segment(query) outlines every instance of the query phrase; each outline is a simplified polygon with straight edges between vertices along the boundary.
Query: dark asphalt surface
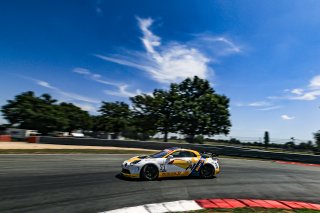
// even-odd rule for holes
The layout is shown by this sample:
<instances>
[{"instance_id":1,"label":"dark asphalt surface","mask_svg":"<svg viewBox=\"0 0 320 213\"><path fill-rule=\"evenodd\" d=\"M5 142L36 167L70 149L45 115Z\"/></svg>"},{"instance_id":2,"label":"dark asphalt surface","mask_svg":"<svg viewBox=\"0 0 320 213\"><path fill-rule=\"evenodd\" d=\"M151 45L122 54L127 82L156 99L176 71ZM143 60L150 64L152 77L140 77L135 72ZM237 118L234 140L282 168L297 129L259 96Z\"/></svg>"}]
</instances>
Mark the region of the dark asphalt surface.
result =
<instances>
[{"instance_id":1,"label":"dark asphalt surface","mask_svg":"<svg viewBox=\"0 0 320 213\"><path fill-rule=\"evenodd\" d=\"M164 179L154 182L123 180L117 176L122 161L130 157L132 155L86 155L0 155L0 212L96 212L129 206L185 199L214 198L246 198L269 199L298 200L320 203L320 167L315 167L279 164L269 161L230 159L221 159L222 173L213 179L206 180L195 178Z\"/></svg>"}]
</instances>

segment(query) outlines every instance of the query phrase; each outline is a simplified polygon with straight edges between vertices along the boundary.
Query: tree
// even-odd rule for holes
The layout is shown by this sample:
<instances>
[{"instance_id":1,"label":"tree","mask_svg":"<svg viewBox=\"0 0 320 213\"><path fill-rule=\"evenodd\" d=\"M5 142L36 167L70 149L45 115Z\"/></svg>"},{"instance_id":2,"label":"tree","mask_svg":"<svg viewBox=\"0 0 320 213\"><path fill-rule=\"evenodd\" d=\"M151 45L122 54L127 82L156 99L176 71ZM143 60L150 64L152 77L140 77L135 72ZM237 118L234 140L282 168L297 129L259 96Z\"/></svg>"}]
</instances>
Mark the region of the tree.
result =
<instances>
[{"instance_id":1,"label":"tree","mask_svg":"<svg viewBox=\"0 0 320 213\"><path fill-rule=\"evenodd\" d=\"M136 131L137 131L142 134L146 135L153 134L156 132L157 127L156 125L157 119L154 113L155 112L157 108L155 105L154 97L150 95L144 94L140 95L138 95L134 97L131 97L130 99L132 103L132 122L131 124L136 127Z\"/></svg>"},{"instance_id":2,"label":"tree","mask_svg":"<svg viewBox=\"0 0 320 213\"><path fill-rule=\"evenodd\" d=\"M77 129L89 129L91 126L91 120L88 112L84 111L80 108L70 103L65 103L57 104L57 101L53 99L49 94L44 94L37 98L34 93L30 91L15 96L14 100L9 100L7 104L2 107L1 111L3 114L5 119L9 121L10 125L16 127L26 129L31 129L38 130L41 134L46 134L52 131L71 131Z\"/></svg>"},{"instance_id":3,"label":"tree","mask_svg":"<svg viewBox=\"0 0 320 213\"><path fill-rule=\"evenodd\" d=\"M120 133L129 125L131 114L128 104L127 104L123 102L114 102L116 103L108 102L103 102L101 107L100 107L99 111L101 114L101 116L97 118L97 121L98 129L104 131L116 133L117 136Z\"/></svg>"},{"instance_id":4,"label":"tree","mask_svg":"<svg viewBox=\"0 0 320 213\"><path fill-rule=\"evenodd\" d=\"M64 118L67 120L67 124L65 130L69 132L71 132L73 130L81 129L85 129L87 130L92 128L92 120L88 112L83 110L79 107L71 103L67 103L63 102L58 106L60 112L62 113Z\"/></svg>"},{"instance_id":5,"label":"tree","mask_svg":"<svg viewBox=\"0 0 320 213\"><path fill-rule=\"evenodd\" d=\"M229 106L229 99L225 96L216 94L214 90L210 86L209 82L207 80L201 79L196 76L193 79L189 78L177 85L177 99L175 102L174 106L176 114L177 126L177 130L182 133L187 135L188 141L193 142L195 135L205 135L228 134L231 126L231 123L229 119L230 114L228 110Z\"/></svg>"},{"instance_id":6,"label":"tree","mask_svg":"<svg viewBox=\"0 0 320 213\"><path fill-rule=\"evenodd\" d=\"M265 147L268 147L269 145L270 140L269 136L269 132L267 131L265 131L264 136L264 141Z\"/></svg>"},{"instance_id":7,"label":"tree","mask_svg":"<svg viewBox=\"0 0 320 213\"><path fill-rule=\"evenodd\" d=\"M172 83L170 92L163 90L154 90L153 95L147 95L145 94L136 96L131 98L133 104L133 108L135 124L140 127L143 132L155 132L157 131L163 133L165 143L168 139L168 132L176 132L175 118L176 112L174 107L177 96L175 89L176 85Z\"/></svg>"},{"instance_id":8,"label":"tree","mask_svg":"<svg viewBox=\"0 0 320 213\"><path fill-rule=\"evenodd\" d=\"M44 94L39 97L35 97L33 92L29 91L16 96L14 100L9 100L7 104L2 107L1 111L4 116L4 118L8 120L11 126L15 126L20 128L29 129L34 129L39 131L44 134L54 130L61 130L65 128L67 124L67 120L63 116L59 109L56 105L52 105L57 101L52 99L50 95Z\"/></svg>"},{"instance_id":9,"label":"tree","mask_svg":"<svg viewBox=\"0 0 320 213\"><path fill-rule=\"evenodd\" d=\"M315 133L314 132L314 137L317 148L320 149L320 130L318 131Z\"/></svg>"}]
</instances>

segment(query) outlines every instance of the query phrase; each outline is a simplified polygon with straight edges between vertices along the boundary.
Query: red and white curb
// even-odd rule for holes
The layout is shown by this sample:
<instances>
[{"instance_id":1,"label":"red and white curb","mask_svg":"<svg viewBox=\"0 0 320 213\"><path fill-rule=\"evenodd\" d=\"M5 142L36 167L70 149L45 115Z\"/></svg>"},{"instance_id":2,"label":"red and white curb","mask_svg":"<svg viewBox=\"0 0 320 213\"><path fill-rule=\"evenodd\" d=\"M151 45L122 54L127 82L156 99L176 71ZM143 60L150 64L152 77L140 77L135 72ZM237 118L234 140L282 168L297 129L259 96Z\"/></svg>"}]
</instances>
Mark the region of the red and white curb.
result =
<instances>
[{"instance_id":1,"label":"red and white curb","mask_svg":"<svg viewBox=\"0 0 320 213\"><path fill-rule=\"evenodd\" d=\"M155 213L176 212L191 211L204 209L227 208L242 208L247 207L256 208L256 207L272 209L285 209L289 210L298 209L303 209L320 210L320 204L311 203L294 201L267 200L249 199L203 199L201 200L183 200L168 202L149 204L132 207L128 207L114 210L106 211L103 213Z\"/></svg>"}]
</instances>

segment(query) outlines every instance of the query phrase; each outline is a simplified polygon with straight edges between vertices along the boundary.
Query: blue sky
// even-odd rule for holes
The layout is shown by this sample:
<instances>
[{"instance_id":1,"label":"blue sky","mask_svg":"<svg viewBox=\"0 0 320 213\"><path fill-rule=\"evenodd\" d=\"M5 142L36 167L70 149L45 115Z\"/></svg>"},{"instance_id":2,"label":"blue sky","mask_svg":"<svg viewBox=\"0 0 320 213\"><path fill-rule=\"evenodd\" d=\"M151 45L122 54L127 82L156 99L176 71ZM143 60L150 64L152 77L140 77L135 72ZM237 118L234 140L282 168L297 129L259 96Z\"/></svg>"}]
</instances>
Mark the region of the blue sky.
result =
<instances>
[{"instance_id":1,"label":"blue sky","mask_svg":"<svg viewBox=\"0 0 320 213\"><path fill-rule=\"evenodd\" d=\"M0 105L4 105L7 100L24 91L33 90L38 94L49 93L60 101L70 101L94 114L102 101L128 101L129 96L144 93L149 93L156 88L167 88L170 82L178 82L187 77L196 75L208 79L218 93L227 95L231 100L231 118L233 125L230 135L240 137L262 137L264 131L269 130L271 138L289 138L312 139L312 133L320 129L320 59L320 2L315 0L295 1L225 1L191 1L185 0L167 1L105 1L101 0L93 1L84 0L70 1L22 1L0 1Z\"/></svg>"}]
</instances>

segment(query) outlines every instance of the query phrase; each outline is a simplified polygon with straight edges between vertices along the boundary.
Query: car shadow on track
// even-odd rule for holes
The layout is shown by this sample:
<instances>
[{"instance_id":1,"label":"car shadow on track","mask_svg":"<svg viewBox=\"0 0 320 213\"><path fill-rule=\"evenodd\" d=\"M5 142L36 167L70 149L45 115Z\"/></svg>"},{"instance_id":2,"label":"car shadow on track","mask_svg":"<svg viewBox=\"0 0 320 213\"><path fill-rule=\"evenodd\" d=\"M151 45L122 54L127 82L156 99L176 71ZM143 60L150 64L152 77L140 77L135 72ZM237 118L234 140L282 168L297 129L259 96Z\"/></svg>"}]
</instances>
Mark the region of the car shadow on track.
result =
<instances>
[{"instance_id":1,"label":"car shadow on track","mask_svg":"<svg viewBox=\"0 0 320 213\"><path fill-rule=\"evenodd\" d=\"M188 176L184 177L167 177L159 178L156 180L154 181L162 181L179 180L192 180L196 179L203 180L211 180L216 178L215 176L211 178L207 179L204 179L200 177L194 176ZM119 173L115 175L116 178L124 181L141 182L149 181L139 178L131 178L125 177Z\"/></svg>"}]
</instances>

